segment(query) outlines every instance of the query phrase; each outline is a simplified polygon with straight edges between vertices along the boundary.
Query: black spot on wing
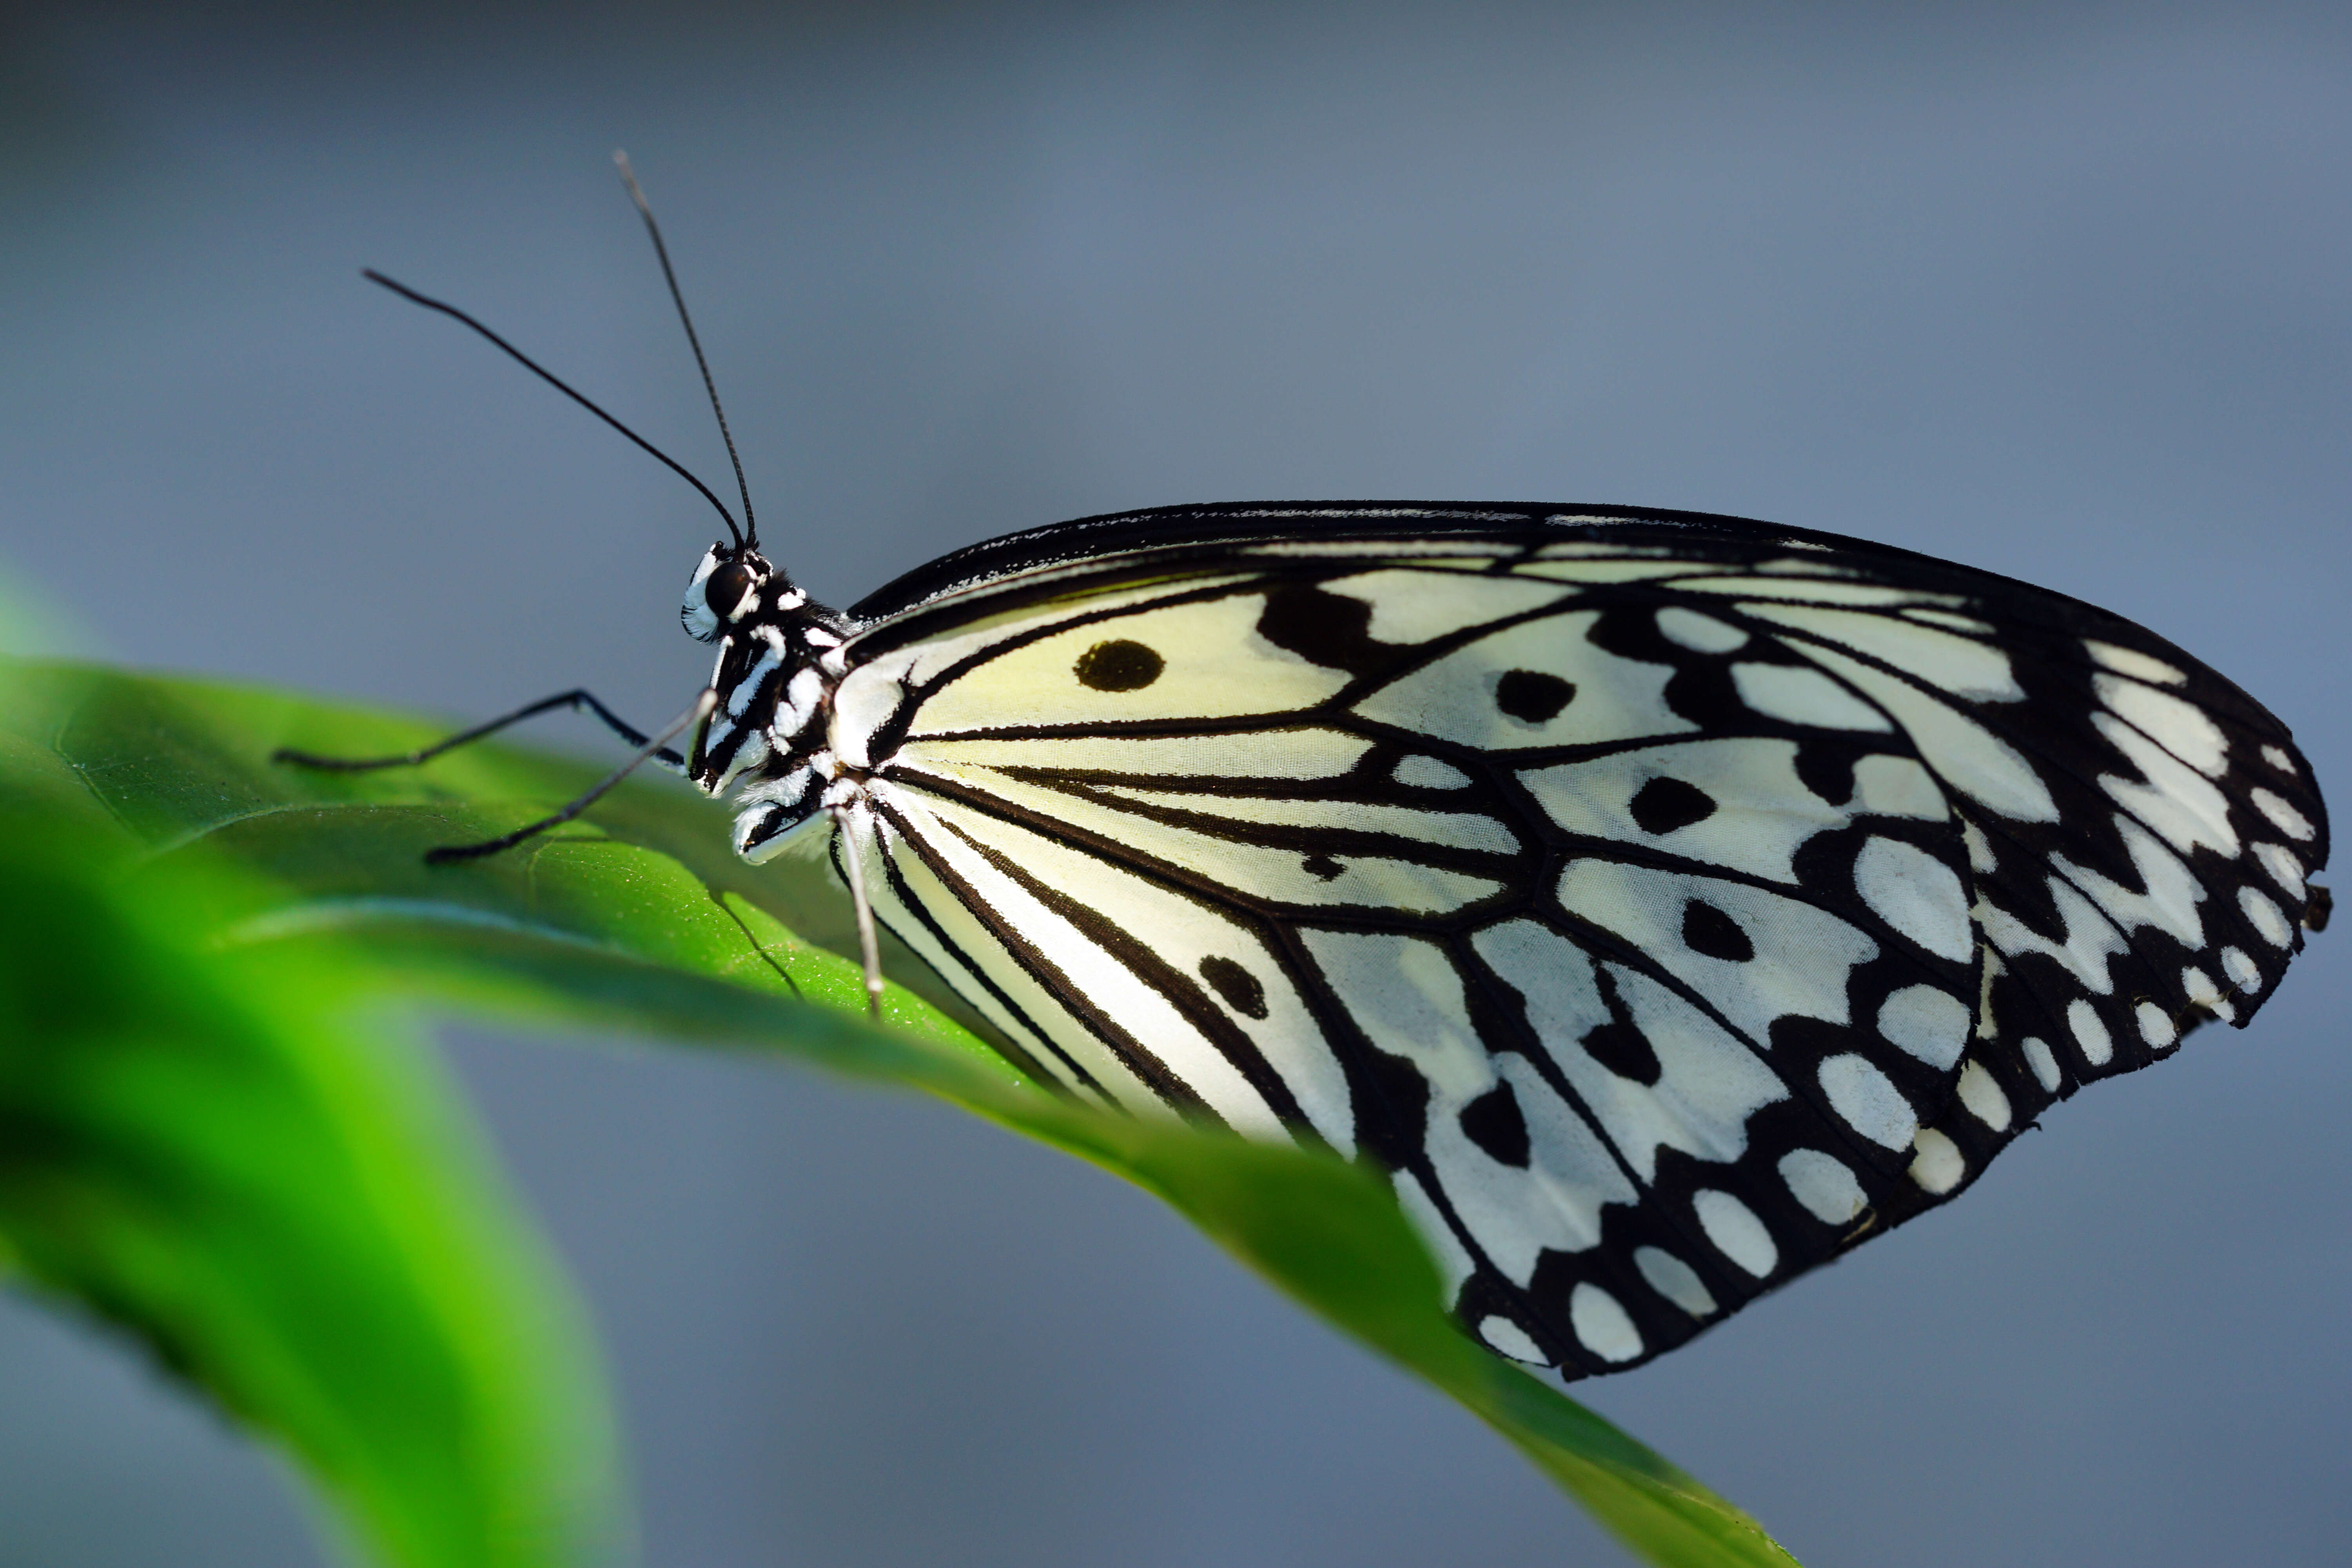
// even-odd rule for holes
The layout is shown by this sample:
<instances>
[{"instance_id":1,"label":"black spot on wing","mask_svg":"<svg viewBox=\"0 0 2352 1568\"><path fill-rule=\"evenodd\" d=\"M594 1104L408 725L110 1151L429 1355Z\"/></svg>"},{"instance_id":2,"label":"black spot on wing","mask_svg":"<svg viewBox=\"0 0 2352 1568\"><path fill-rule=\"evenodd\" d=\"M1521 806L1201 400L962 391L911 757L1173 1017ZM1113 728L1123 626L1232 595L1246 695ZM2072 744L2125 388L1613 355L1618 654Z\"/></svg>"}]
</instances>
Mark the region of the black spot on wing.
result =
<instances>
[{"instance_id":1,"label":"black spot on wing","mask_svg":"<svg viewBox=\"0 0 2352 1568\"><path fill-rule=\"evenodd\" d=\"M1844 806L1852 800L1855 783L1854 771L1858 752L1854 748L1825 740L1809 739L1798 743L1793 768L1798 777L1807 789L1830 805Z\"/></svg>"},{"instance_id":2,"label":"black spot on wing","mask_svg":"<svg viewBox=\"0 0 2352 1568\"><path fill-rule=\"evenodd\" d=\"M1318 853L1306 857L1301 863L1301 869L1325 882L1335 880L1343 873L1344 868L1341 863L1328 854Z\"/></svg>"},{"instance_id":3,"label":"black spot on wing","mask_svg":"<svg viewBox=\"0 0 2352 1568\"><path fill-rule=\"evenodd\" d=\"M1363 600L1328 592L1316 584L1294 584L1272 590L1255 629L1265 641L1318 665L1361 674L1393 662L1398 651L1373 640L1368 632L1373 608Z\"/></svg>"},{"instance_id":4,"label":"black spot on wing","mask_svg":"<svg viewBox=\"0 0 2352 1568\"><path fill-rule=\"evenodd\" d=\"M1509 1084L1498 1083L1493 1089L1465 1105L1458 1115L1464 1132L1475 1145L1503 1165L1524 1170L1529 1163L1531 1144L1524 1116Z\"/></svg>"},{"instance_id":5,"label":"black spot on wing","mask_svg":"<svg viewBox=\"0 0 2352 1568\"><path fill-rule=\"evenodd\" d=\"M1620 1077L1645 1087L1654 1087L1662 1078L1662 1067L1652 1045L1638 1027L1620 1018L1589 1030L1580 1042L1582 1048L1599 1065Z\"/></svg>"},{"instance_id":6,"label":"black spot on wing","mask_svg":"<svg viewBox=\"0 0 2352 1568\"><path fill-rule=\"evenodd\" d=\"M1745 931L1727 913L1704 901L1694 900L1685 902L1681 926L1682 940L1690 950L1706 956L1736 963L1748 963L1755 957L1754 944Z\"/></svg>"},{"instance_id":7,"label":"black spot on wing","mask_svg":"<svg viewBox=\"0 0 2352 1568\"><path fill-rule=\"evenodd\" d=\"M1497 709L1507 716L1534 726L1551 721L1573 700L1577 690L1574 684L1554 674L1516 668L1498 677L1494 696Z\"/></svg>"},{"instance_id":8,"label":"black spot on wing","mask_svg":"<svg viewBox=\"0 0 2352 1568\"><path fill-rule=\"evenodd\" d=\"M1212 955L1202 959L1199 966L1201 974L1234 1011L1254 1020L1262 1020L1269 1016L1263 984L1237 962L1221 955Z\"/></svg>"},{"instance_id":9,"label":"black spot on wing","mask_svg":"<svg viewBox=\"0 0 2352 1568\"><path fill-rule=\"evenodd\" d=\"M1140 643L1127 638L1097 643L1086 650L1076 662L1073 672L1082 684L1096 690L1128 691L1143 689L1155 682L1165 668L1165 660L1157 651Z\"/></svg>"},{"instance_id":10,"label":"black spot on wing","mask_svg":"<svg viewBox=\"0 0 2352 1568\"><path fill-rule=\"evenodd\" d=\"M1757 715L1740 698L1727 661L1713 656L1685 654L1677 662L1679 667L1665 685L1663 694L1667 707L1676 714L1707 731L1729 733L1754 727Z\"/></svg>"},{"instance_id":11,"label":"black spot on wing","mask_svg":"<svg viewBox=\"0 0 2352 1568\"><path fill-rule=\"evenodd\" d=\"M1661 775L1646 782L1630 801L1630 813L1642 831L1657 837L1705 820L1716 811L1717 804L1706 792L1685 781Z\"/></svg>"}]
</instances>

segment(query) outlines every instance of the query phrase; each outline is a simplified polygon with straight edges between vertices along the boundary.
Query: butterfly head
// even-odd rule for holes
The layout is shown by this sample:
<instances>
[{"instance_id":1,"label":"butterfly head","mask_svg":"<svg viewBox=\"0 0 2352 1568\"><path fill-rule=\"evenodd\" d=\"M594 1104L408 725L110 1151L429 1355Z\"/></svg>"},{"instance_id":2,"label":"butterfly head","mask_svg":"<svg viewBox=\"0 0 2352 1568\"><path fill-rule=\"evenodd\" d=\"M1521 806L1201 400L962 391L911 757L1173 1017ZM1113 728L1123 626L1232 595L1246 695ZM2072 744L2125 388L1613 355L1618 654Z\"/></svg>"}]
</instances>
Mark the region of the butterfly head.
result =
<instances>
[{"instance_id":1,"label":"butterfly head","mask_svg":"<svg viewBox=\"0 0 2352 1568\"><path fill-rule=\"evenodd\" d=\"M847 622L818 604L751 545L720 542L707 552L688 585L681 606L681 621L690 636L720 647L709 682L716 707L694 737L685 765L689 779L713 796L740 789L737 847L751 857L816 810L816 790L832 776L816 760L826 753L825 731L832 689L845 671Z\"/></svg>"},{"instance_id":2,"label":"butterfly head","mask_svg":"<svg viewBox=\"0 0 2352 1568\"><path fill-rule=\"evenodd\" d=\"M680 618L685 629L698 641L709 643L756 618L763 606L772 608L772 599L793 590L789 579L750 545L738 546L722 541L709 547L691 579L681 603Z\"/></svg>"}]
</instances>

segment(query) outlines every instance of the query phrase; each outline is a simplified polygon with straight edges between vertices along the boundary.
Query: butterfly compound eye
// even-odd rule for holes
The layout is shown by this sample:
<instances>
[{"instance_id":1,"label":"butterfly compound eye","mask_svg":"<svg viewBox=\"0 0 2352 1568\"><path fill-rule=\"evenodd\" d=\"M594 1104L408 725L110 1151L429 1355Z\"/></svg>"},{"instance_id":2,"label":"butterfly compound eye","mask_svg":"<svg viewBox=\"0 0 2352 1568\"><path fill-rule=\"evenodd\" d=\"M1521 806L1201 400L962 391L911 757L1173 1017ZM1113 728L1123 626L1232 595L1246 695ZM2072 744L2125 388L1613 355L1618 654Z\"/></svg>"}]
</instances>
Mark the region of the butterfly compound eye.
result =
<instances>
[{"instance_id":1,"label":"butterfly compound eye","mask_svg":"<svg viewBox=\"0 0 2352 1568\"><path fill-rule=\"evenodd\" d=\"M721 566L709 576L706 590L706 600L714 615L723 621L731 621L747 607L747 602L756 581L753 573L740 561Z\"/></svg>"}]
</instances>

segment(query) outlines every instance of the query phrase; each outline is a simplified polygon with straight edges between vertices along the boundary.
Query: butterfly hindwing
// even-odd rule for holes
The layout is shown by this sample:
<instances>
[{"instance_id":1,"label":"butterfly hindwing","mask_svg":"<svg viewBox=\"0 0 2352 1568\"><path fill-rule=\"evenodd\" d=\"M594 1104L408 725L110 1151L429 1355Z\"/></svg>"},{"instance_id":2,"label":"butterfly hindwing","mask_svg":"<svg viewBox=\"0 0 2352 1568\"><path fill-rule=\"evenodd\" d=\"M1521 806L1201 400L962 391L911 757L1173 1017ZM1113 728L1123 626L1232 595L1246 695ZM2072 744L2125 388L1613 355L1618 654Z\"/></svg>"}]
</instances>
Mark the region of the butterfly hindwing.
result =
<instances>
[{"instance_id":1,"label":"butterfly hindwing","mask_svg":"<svg viewBox=\"0 0 2352 1568\"><path fill-rule=\"evenodd\" d=\"M1679 1342L1759 1294L1957 1191L2053 1098L2167 1053L2194 1021L2249 1015L2297 943L2304 875L2326 856L2319 801L2282 726L2227 683L2137 627L2021 584L1861 546L1845 552L1736 532L1659 537L1615 522L1218 544L1088 555L944 594L853 640L834 726L843 757L872 770L854 818L878 912L1046 1075L1085 1100L1319 1142L1380 1162L1452 1278L1459 1315L1499 1351L1576 1374L1630 1364Z\"/></svg>"}]
</instances>

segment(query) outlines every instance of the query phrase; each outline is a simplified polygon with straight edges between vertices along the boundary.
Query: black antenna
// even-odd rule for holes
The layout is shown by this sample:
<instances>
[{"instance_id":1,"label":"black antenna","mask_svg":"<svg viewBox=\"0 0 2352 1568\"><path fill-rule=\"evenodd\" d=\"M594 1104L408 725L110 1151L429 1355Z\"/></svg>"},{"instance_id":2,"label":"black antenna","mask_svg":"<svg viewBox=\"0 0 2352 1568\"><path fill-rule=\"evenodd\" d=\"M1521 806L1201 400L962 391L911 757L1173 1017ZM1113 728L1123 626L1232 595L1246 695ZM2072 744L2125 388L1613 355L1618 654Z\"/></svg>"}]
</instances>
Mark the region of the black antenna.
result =
<instances>
[{"instance_id":1,"label":"black antenna","mask_svg":"<svg viewBox=\"0 0 2352 1568\"><path fill-rule=\"evenodd\" d=\"M756 548L756 524L743 469L716 390L715 384L679 287L660 231L625 151L616 150L613 157L630 195L640 213L654 245L664 276L702 377L736 477L744 510L747 542Z\"/></svg>"},{"instance_id":2,"label":"black antenna","mask_svg":"<svg viewBox=\"0 0 2352 1568\"><path fill-rule=\"evenodd\" d=\"M719 512L739 551L746 545L746 535L720 500L697 477L578 391L562 381L468 313L449 304L417 292L372 268L363 268L362 276L416 304L451 317L467 326L560 391L565 394L683 478Z\"/></svg>"}]
</instances>

